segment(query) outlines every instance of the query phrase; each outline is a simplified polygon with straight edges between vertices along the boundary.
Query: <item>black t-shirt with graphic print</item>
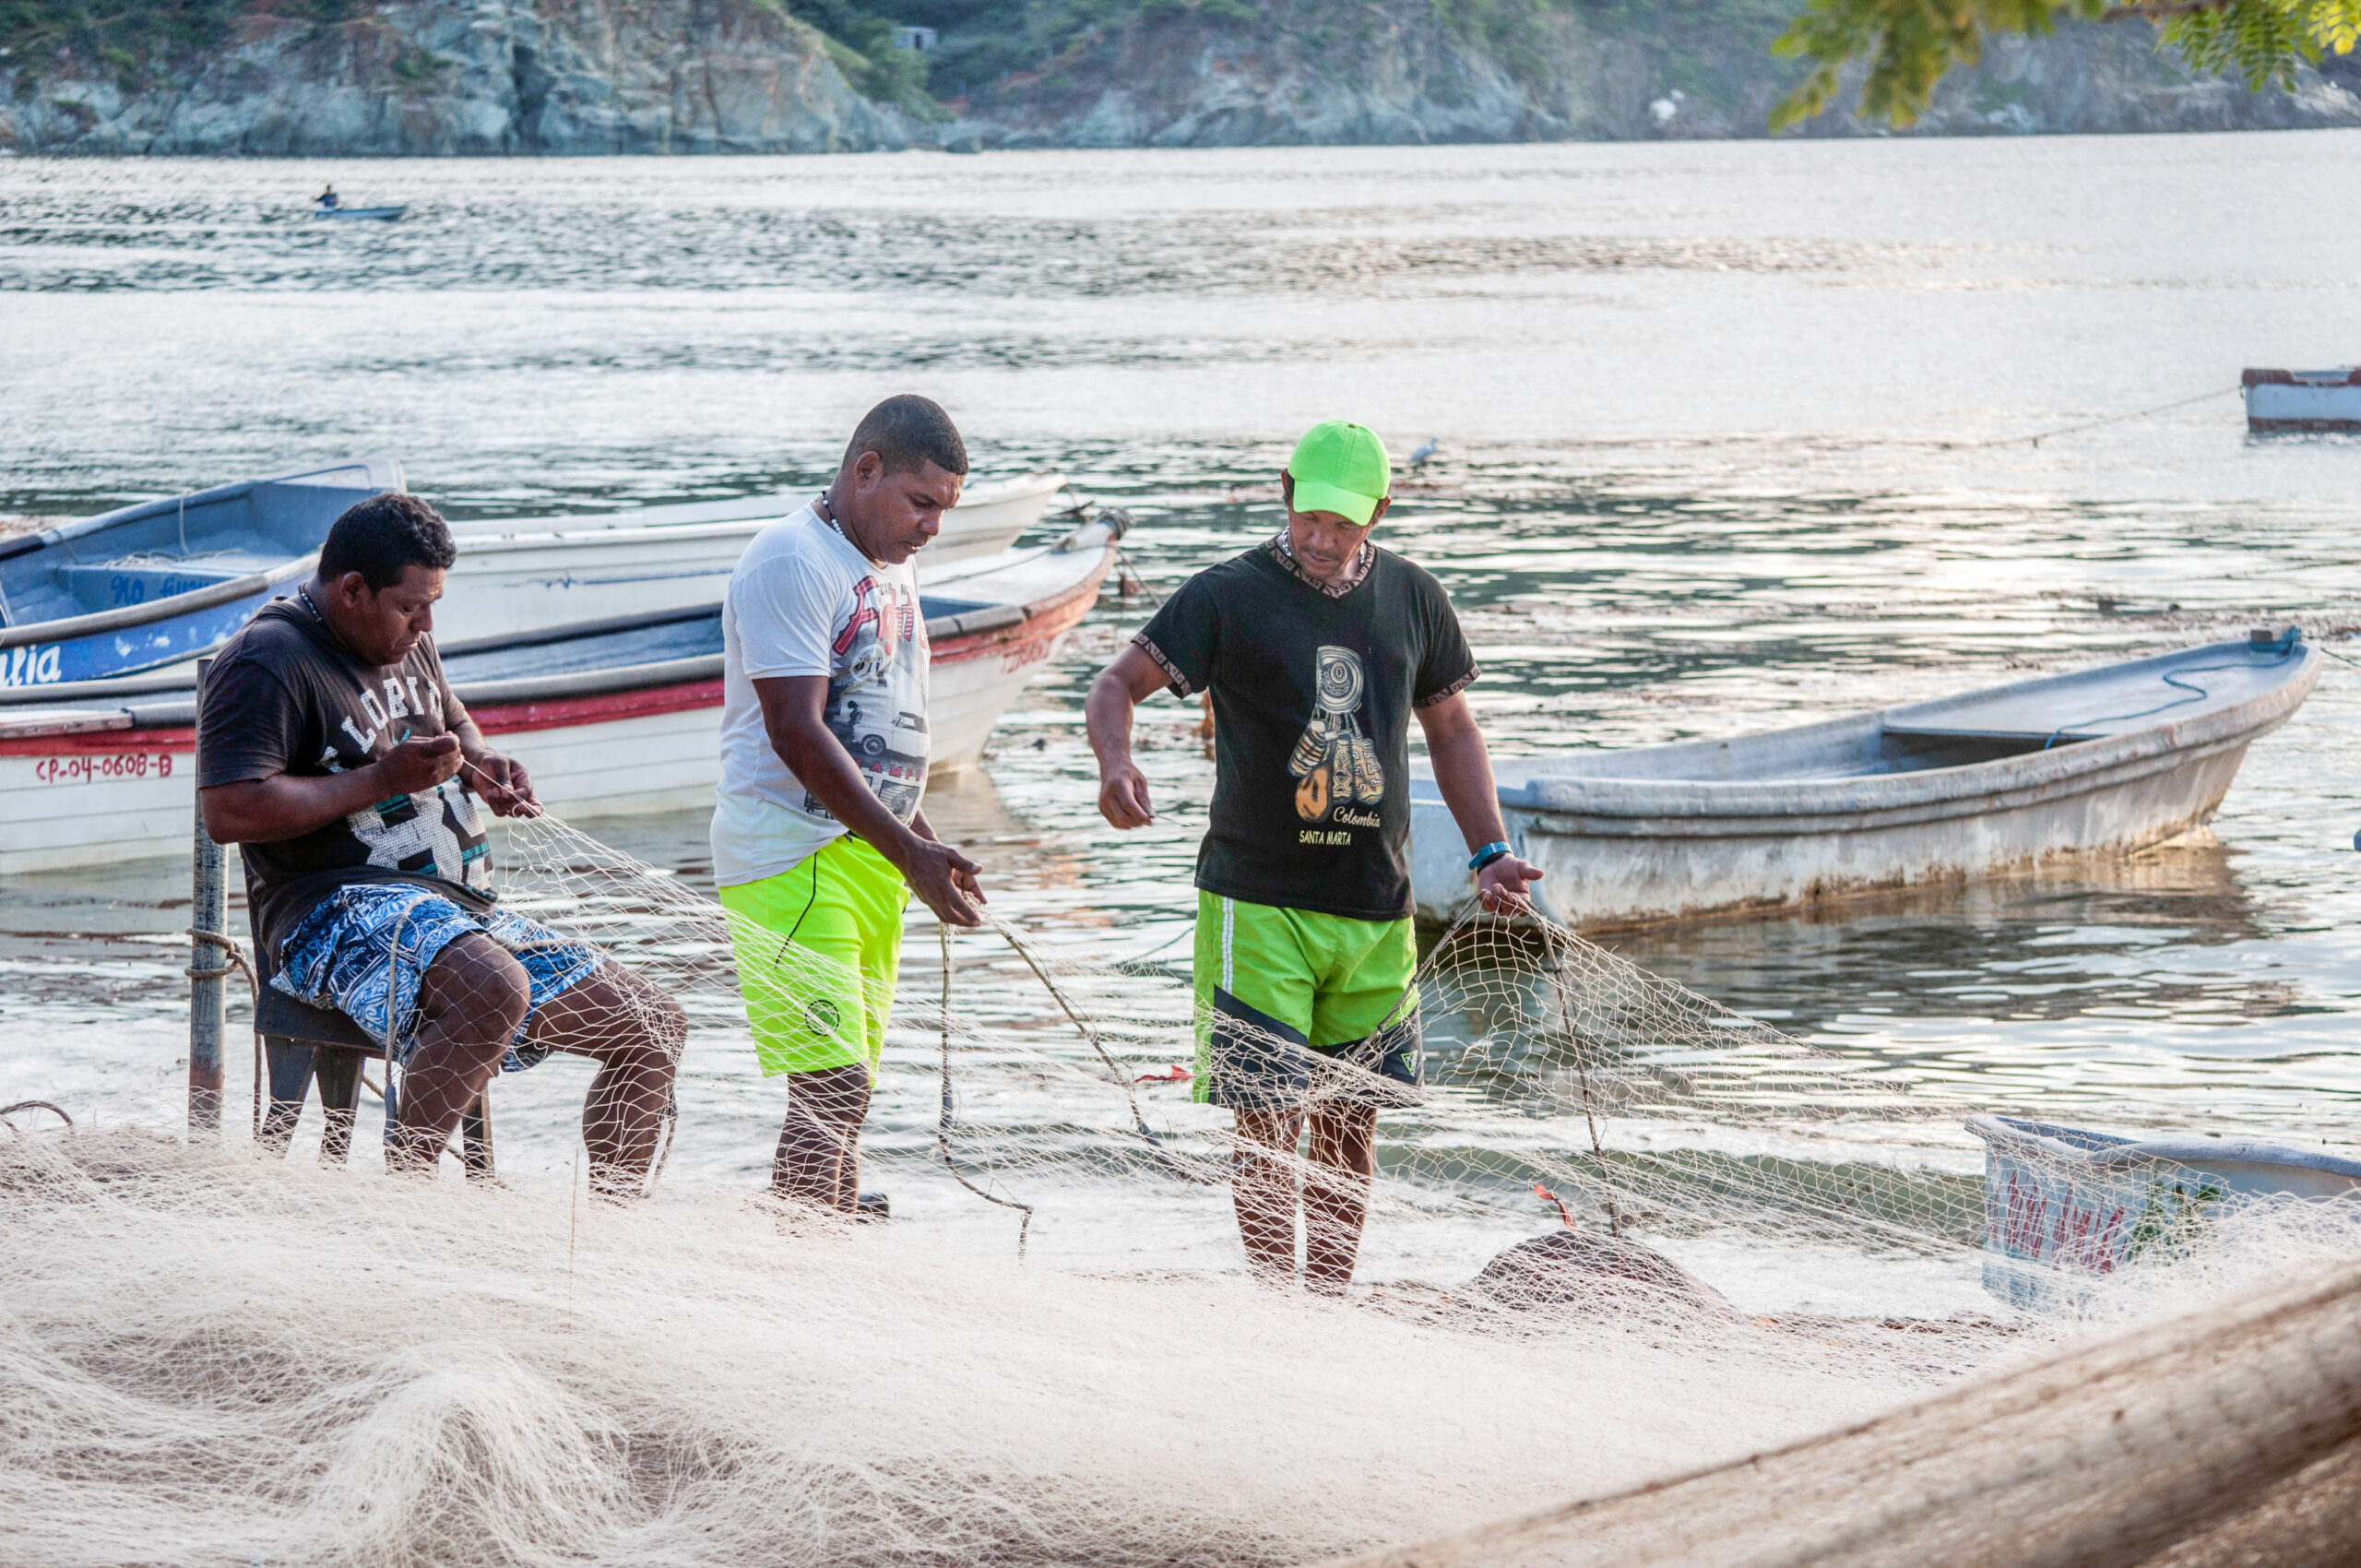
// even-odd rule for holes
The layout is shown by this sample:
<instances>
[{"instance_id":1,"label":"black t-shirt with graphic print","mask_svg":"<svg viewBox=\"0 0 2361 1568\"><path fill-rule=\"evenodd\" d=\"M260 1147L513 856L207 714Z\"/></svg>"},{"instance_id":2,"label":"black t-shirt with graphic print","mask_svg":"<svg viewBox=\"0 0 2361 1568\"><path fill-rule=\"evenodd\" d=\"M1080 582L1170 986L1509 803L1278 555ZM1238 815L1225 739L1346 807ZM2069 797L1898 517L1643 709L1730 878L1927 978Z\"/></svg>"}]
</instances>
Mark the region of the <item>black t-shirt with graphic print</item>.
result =
<instances>
[{"instance_id":1,"label":"black t-shirt with graphic print","mask_svg":"<svg viewBox=\"0 0 2361 1568\"><path fill-rule=\"evenodd\" d=\"M431 739L456 728L467 716L447 684L431 637L393 666L364 665L300 601L278 600L263 608L216 659L201 697L197 762L199 789L279 776L318 777L362 766L385 755L404 739ZM396 796L289 840L241 845L255 936L274 958L303 917L336 888L359 881L421 884L478 910L490 908L491 865L479 802L457 777L430 792Z\"/></svg>"},{"instance_id":2,"label":"black t-shirt with graphic print","mask_svg":"<svg viewBox=\"0 0 2361 1568\"><path fill-rule=\"evenodd\" d=\"M1200 888L1249 902L1365 920L1403 919L1413 909L1406 852L1409 827L1408 727L1413 708L1442 701L1472 682L1477 671L1447 597L1431 574L1389 552L1376 548L1368 573L1348 592L1335 597L1303 576L1275 541L1199 573L1173 595L1134 640L1162 666L1178 695L1211 692L1216 733L1216 782L1195 881Z\"/></svg>"}]
</instances>

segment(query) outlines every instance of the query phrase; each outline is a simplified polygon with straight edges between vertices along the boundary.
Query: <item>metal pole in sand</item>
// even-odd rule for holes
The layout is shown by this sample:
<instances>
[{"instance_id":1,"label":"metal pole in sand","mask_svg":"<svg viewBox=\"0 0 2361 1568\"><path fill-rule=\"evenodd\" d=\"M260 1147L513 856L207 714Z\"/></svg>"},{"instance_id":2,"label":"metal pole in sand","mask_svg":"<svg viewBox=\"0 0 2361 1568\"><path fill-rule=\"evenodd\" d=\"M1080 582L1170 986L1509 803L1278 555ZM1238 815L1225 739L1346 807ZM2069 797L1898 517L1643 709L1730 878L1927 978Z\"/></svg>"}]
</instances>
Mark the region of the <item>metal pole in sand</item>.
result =
<instances>
[{"instance_id":1,"label":"metal pole in sand","mask_svg":"<svg viewBox=\"0 0 2361 1568\"><path fill-rule=\"evenodd\" d=\"M191 789L195 813L193 887L189 1051L188 1126L191 1135L219 1138L223 1088L221 1045L224 1024L225 980L230 969L230 946L225 940L226 916L225 859L222 848L208 835L199 803L195 800L196 774L193 766ZM197 662L196 686L200 725L203 694L213 660L206 658Z\"/></svg>"}]
</instances>

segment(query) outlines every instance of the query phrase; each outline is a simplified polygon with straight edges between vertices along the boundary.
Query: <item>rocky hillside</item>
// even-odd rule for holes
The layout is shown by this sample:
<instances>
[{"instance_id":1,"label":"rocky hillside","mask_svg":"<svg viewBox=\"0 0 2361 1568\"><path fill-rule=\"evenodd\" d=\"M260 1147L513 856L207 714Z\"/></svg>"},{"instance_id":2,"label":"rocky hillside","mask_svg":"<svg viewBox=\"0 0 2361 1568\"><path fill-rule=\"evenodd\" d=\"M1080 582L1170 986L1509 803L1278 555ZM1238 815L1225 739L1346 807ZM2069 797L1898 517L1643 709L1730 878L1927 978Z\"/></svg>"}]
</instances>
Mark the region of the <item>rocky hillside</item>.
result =
<instances>
[{"instance_id":1,"label":"rocky hillside","mask_svg":"<svg viewBox=\"0 0 2361 1568\"><path fill-rule=\"evenodd\" d=\"M1006 146L1189 146L1757 137L1803 68L1771 56L1769 44L1792 17L1796 0L1394 0L1343 7L1315 0L1273 0L1251 11L1224 0L1137 7L1121 23L1077 29L1041 59L996 77L963 70L963 53L985 54L1000 35L969 26L946 30L933 81L958 120L945 134ZM1981 67L1951 77L1918 134L2214 130L2361 124L2360 84L2309 75L2295 93L2253 93L2221 78L2193 78L2156 48L2150 26L2083 25L2042 41L2000 40ZM1883 134L1833 113L1807 127L1811 135Z\"/></svg>"},{"instance_id":2,"label":"rocky hillside","mask_svg":"<svg viewBox=\"0 0 2361 1568\"><path fill-rule=\"evenodd\" d=\"M236 12L202 45L175 52L168 40L145 56L121 42L92 51L64 42L30 60L19 51L0 68L0 147L40 152L284 155L838 151L906 146L910 115L854 90L819 30L753 0L389 0L335 20L257 7Z\"/></svg>"},{"instance_id":3,"label":"rocky hillside","mask_svg":"<svg viewBox=\"0 0 2361 1568\"><path fill-rule=\"evenodd\" d=\"M1204 146L1750 137L1799 72L1767 53L1794 0L120 0L101 22L58 0L5 0L0 17L0 149L75 153L415 154L836 151L902 148ZM2042 42L2004 41L1978 69L1951 78L1920 131L1939 134L2193 130L2361 124L2361 78L2311 73L2293 93L2248 93L2230 81L2189 78L2138 23L2080 27ZM894 48L895 20L937 28L939 46L924 55ZM1875 130L1832 113L1805 134L1867 134Z\"/></svg>"}]
</instances>

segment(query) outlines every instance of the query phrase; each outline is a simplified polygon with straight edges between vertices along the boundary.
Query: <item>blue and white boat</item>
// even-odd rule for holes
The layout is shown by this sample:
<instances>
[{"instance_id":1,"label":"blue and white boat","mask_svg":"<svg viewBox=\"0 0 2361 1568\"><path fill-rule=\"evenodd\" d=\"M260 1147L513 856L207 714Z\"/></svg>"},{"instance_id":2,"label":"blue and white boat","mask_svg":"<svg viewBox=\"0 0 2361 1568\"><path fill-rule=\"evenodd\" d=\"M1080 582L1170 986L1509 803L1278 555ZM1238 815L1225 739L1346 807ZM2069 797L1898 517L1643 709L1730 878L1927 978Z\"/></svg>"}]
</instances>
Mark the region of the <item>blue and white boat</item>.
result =
<instances>
[{"instance_id":1,"label":"blue and white boat","mask_svg":"<svg viewBox=\"0 0 2361 1568\"><path fill-rule=\"evenodd\" d=\"M218 647L257 610L309 574L330 523L346 508L373 494L402 488L401 466L392 457L374 457L243 481L146 503L0 542L0 689L112 678L172 664Z\"/></svg>"}]
</instances>

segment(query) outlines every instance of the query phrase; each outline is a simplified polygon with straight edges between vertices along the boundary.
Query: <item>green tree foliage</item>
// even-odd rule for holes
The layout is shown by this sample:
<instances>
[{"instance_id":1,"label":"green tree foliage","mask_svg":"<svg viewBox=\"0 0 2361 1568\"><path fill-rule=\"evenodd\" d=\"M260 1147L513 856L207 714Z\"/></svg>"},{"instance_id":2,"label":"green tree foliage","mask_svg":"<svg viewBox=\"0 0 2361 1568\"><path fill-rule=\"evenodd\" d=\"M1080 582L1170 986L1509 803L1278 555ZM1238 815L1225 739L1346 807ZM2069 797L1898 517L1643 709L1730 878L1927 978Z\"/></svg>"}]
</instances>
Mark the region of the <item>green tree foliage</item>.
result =
<instances>
[{"instance_id":1,"label":"green tree foliage","mask_svg":"<svg viewBox=\"0 0 2361 1568\"><path fill-rule=\"evenodd\" d=\"M896 103L925 118L939 113L928 89L930 61L924 53L896 46L896 27L926 18L903 15L904 6L865 5L860 0L790 0L784 9L824 33L831 58L854 89L875 100Z\"/></svg>"},{"instance_id":2,"label":"green tree foliage","mask_svg":"<svg viewBox=\"0 0 2361 1568\"><path fill-rule=\"evenodd\" d=\"M2292 86L2296 69L2328 53L2347 54L2361 39L2361 0L1811 0L1773 46L1775 53L1814 62L1809 77L1771 115L1774 131L1824 112L1838 95L1841 72L1853 62L1866 62L1858 109L1864 117L1906 126L1925 112L1941 77L1953 67L1976 64L1987 36L2001 33L2046 35L2061 20L2148 20L2160 24L2161 40L2195 70L2237 74L2250 89Z\"/></svg>"},{"instance_id":3,"label":"green tree foliage","mask_svg":"<svg viewBox=\"0 0 2361 1568\"><path fill-rule=\"evenodd\" d=\"M63 55L106 61L129 78L155 59L189 53L224 38L238 8L237 0L0 0L0 46L7 49L6 64L41 72Z\"/></svg>"}]
</instances>

